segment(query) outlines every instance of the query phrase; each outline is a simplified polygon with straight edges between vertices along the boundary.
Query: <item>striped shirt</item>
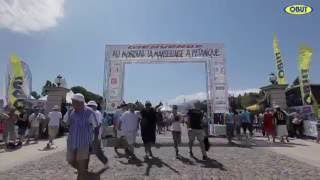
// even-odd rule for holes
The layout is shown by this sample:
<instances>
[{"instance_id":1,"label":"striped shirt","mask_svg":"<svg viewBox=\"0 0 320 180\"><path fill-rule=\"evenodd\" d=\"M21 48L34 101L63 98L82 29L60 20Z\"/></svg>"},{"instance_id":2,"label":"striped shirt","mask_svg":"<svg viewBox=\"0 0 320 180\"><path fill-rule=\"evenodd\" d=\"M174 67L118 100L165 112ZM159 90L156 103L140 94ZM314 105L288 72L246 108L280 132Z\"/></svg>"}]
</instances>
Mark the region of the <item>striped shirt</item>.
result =
<instances>
[{"instance_id":1,"label":"striped shirt","mask_svg":"<svg viewBox=\"0 0 320 180\"><path fill-rule=\"evenodd\" d=\"M65 114L64 120L69 126L69 133L67 141L67 147L70 149L77 149L84 146L89 146L93 140L93 136L94 130L98 125L98 123L96 117L95 112L93 111L89 108L85 107L82 111L75 112L74 110Z\"/></svg>"}]
</instances>

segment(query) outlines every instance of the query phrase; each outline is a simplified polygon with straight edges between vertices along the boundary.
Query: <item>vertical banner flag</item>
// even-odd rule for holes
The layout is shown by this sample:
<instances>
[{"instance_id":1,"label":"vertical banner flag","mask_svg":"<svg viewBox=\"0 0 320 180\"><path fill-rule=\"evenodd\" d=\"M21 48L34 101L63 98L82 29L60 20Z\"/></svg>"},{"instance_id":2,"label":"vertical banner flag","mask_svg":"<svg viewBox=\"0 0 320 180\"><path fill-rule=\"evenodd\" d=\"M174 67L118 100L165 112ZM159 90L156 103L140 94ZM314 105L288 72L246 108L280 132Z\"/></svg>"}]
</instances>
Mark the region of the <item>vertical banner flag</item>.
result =
<instances>
[{"instance_id":1,"label":"vertical banner flag","mask_svg":"<svg viewBox=\"0 0 320 180\"><path fill-rule=\"evenodd\" d=\"M279 46L277 37L275 36L277 35L274 35L273 40L273 46L274 50L275 58L277 73L277 80L278 84L283 85L281 84L286 84L285 74L284 69L284 67Z\"/></svg>"},{"instance_id":2,"label":"vertical banner flag","mask_svg":"<svg viewBox=\"0 0 320 180\"><path fill-rule=\"evenodd\" d=\"M300 84L301 94L303 105L311 105L313 104L313 100L312 95L310 83L309 72L313 50L305 45L301 45L299 51L299 55L298 66L300 73Z\"/></svg>"},{"instance_id":3,"label":"vertical banner flag","mask_svg":"<svg viewBox=\"0 0 320 180\"><path fill-rule=\"evenodd\" d=\"M8 68L8 72L6 82L6 96L7 102L11 105L12 105L18 109L23 108L25 104L25 99L27 99L31 92L31 82L32 80L31 73L27 64L20 60L20 59L16 54L12 54L10 58L10 62Z\"/></svg>"}]
</instances>

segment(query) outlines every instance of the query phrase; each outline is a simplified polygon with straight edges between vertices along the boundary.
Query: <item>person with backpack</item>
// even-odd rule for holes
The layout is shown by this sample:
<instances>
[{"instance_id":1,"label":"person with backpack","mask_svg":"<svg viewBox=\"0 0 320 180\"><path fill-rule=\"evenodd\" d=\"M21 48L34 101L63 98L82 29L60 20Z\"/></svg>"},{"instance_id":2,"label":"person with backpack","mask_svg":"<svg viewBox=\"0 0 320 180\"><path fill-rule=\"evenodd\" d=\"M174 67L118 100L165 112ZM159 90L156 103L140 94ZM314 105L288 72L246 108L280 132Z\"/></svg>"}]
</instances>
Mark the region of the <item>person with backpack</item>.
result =
<instances>
[{"instance_id":1,"label":"person with backpack","mask_svg":"<svg viewBox=\"0 0 320 180\"><path fill-rule=\"evenodd\" d=\"M190 107L190 108L187 114L188 118L187 124L188 128L189 146L189 153L191 157L194 157L193 151L192 150L195 139L196 137L199 142L203 158L203 160L207 160L208 158L207 154L206 153L204 141L205 135L202 125L203 114L202 113L198 107Z\"/></svg>"}]
</instances>

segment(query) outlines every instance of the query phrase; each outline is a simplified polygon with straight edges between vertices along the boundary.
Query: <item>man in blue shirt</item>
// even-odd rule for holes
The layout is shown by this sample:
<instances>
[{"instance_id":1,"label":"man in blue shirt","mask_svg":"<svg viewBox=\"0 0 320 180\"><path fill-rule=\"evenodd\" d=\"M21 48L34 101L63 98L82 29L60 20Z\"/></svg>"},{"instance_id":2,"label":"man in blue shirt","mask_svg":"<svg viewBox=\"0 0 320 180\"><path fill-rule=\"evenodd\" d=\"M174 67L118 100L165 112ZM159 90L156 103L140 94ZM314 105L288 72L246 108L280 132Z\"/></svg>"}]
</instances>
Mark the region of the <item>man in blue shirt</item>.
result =
<instances>
[{"instance_id":1,"label":"man in blue shirt","mask_svg":"<svg viewBox=\"0 0 320 180\"><path fill-rule=\"evenodd\" d=\"M92 109L85 106L85 100L83 95L79 93L72 95L72 102L73 110L67 112L64 118L64 122L69 126L69 133L67 141L67 159L68 163L78 171L78 180L84 180L88 171L89 157L89 148L94 138L98 138L99 133L98 124L95 113Z\"/></svg>"},{"instance_id":2,"label":"man in blue shirt","mask_svg":"<svg viewBox=\"0 0 320 180\"><path fill-rule=\"evenodd\" d=\"M246 132L248 128L249 131L250 129L251 122L250 117L250 111L249 113L247 109L245 109L243 113L242 111L241 118L242 125L243 131L245 136L247 136Z\"/></svg>"},{"instance_id":3,"label":"man in blue shirt","mask_svg":"<svg viewBox=\"0 0 320 180\"><path fill-rule=\"evenodd\" d=\"M232 143L232 140L234 128L234 113L233 113L229 111L230 112L226 112L224 116L226 127L226 132L229 144Z\"/></svg>"}]
</instances>

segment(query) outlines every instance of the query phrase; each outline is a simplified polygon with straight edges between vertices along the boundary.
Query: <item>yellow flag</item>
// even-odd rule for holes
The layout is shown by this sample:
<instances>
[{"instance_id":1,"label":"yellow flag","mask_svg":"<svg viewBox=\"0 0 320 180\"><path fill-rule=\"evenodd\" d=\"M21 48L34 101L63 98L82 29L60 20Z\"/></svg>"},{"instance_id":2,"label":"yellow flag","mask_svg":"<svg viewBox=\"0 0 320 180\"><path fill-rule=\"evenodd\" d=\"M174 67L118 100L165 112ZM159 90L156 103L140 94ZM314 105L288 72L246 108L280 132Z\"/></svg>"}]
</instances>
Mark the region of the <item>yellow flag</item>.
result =
<instances>
[{"instance_id":1,"label":"yellow flag","mask_svg":"<svg viewBox=\"0 0 320 180\"><path fill-rule=\"evenodd\" d=\"M300 84L301 94L303 105L313 105L313 98L310 84L309 71L311 62L311 58L313 53L313 49L305 45L301 45L299 51L299 55L298 66L300 73Z\"/></svg>"},{"instance_id":2,"label":"yellow flag","mask_svg":"<svg viewBox=\"0 0 320 180\"><path fill-rule=\"evenodd\" d=\"M11 77L10 80L8 90L8 103L16 107L19 107L23 105L23 104L20 103L19 100L27 98L23 90L24 78L24 69L21 61L17 55L16 54L12 54L10 58L11 71L10 76Z\"/></svg>"},{"instance_id":3,"label":"yellow flag","mask_svg":"<svg viewBox=\"0 0 320 180\"><path fill-rule=\"evenodd\" d=\"M275 59L277 74L277 80L278 84L283 85L281 84L286 84L285 74L284 69L284 67L279 46L277 37L275 36L277 35L274 35L273 40L273 44Z\"/></svg>"}]
</instances>

